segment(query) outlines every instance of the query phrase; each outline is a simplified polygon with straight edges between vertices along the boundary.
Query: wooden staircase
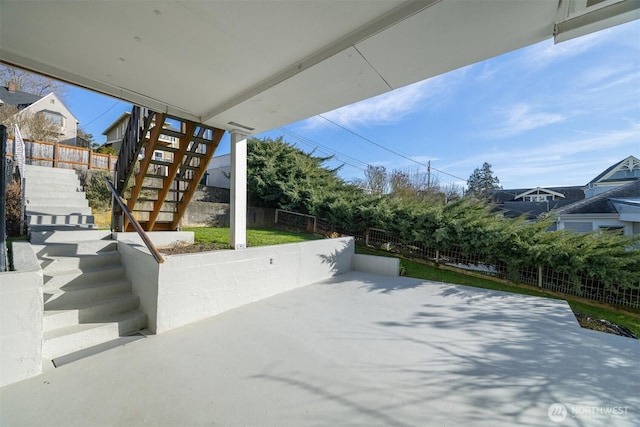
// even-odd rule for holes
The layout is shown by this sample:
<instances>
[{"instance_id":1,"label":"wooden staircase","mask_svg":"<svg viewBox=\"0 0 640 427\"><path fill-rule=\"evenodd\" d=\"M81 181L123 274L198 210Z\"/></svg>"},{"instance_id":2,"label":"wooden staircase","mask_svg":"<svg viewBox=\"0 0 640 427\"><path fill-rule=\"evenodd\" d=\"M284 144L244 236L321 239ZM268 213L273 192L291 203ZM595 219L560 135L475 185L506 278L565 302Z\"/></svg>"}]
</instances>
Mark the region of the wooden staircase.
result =
<instances>
[{"instance_id":1,"label":"wooden staircase","mask_svg":"<svg viewBox=\"0 0 640 427\"><path fill-rule=\"evenodd\" d=\"M135 106L132 111L116 167L116 188L121 196L127 200L127 205L145 231L164 231L177 230L181 219L225 131ZM119 209L114 207L113 228L117 231L133 231L132 227ZM131 191L127 198L127 189L132 183Z\"/></svg>"}]
</instances>

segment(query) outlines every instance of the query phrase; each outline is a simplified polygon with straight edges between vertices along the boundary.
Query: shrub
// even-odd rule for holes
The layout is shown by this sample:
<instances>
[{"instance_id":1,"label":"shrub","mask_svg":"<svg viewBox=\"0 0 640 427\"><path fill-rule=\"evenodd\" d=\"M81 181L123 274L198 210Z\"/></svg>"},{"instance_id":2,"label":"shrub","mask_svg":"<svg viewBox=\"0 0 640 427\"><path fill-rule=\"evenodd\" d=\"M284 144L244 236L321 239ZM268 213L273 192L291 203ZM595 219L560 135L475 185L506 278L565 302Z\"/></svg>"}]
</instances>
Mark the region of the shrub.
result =
<instances>
[{"instance_id":1,"label":"shrub","mask_svg":"<svg viewBox=\"0 0 640 427\"><path fill-rule=\"evenodd\" d=\"M21 200L21 187L19 182L14 181L7 184L6 193L6 228L8 237L17 237L21 235L20 230Z\"/></svg>"},{"instance_id":2,"label":"shrub","mask_svg":"<svg viewBox=\"0 0 640 427\"><path fill-rule=\"evenodd\" d=\"M110 176L109 172L101 171L87 171L82 174L81 178L88 201L91 208L100 211L108 210L111 205L111 193L105 183L105 177Z\"/></svg>"}]
</instances>

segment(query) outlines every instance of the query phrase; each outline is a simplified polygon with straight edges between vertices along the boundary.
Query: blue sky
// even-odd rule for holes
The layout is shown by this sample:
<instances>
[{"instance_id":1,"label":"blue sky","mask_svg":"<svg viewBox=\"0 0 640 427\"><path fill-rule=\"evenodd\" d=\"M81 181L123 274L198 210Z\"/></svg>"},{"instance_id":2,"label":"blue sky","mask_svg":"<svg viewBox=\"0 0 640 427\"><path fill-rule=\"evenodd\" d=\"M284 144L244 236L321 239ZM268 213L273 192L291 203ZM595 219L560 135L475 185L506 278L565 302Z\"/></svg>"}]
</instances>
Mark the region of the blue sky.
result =
<instances>
[{"instance_id":1,"label":"blue sky","mask_svg":"<svg viewBox=\"0 0 640 427\"><path fill-rule=\"evenodd\" d=\"M555 45L549 40L369 99L256 136L283 137L305 151L315 150L318 155L336 155L336 159L326 165L333 167L345 163L340 175L346 180L362 177L367 164L384 166L389 170L398 169L425 170L429 160L441 183L463 184L472 172L484 162L490 163L504 188L527 188L542 186L584 185L608 166L630 155L640 156L640 20ZM82 125L100 143L105 142L101 132L123 112L131 109L127 103L71 87L65 100ZM229 153L229 144L227 136L221 144L216 155ZM378 146L382 146L402 155L395 154Z\"/></svg>"}]
</instances>

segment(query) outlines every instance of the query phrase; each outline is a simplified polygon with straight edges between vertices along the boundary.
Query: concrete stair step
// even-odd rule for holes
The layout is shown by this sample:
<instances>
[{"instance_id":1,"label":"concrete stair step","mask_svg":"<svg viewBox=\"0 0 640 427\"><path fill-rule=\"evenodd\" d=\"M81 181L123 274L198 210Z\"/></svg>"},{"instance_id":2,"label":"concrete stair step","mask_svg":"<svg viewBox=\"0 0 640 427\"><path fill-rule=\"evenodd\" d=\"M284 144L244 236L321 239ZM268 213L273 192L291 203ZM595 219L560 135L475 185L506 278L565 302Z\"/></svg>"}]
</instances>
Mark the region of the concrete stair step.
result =
<instances>
[{"instance_id":1,"label":"concrete stair step","mask_svg":"<svg viewBox=\"0 0 640 427\"><path fill-rule=\"evenodd\" d=\"M29 164L24 166L27 173L34 171L47 171L47 170L51 171L51 170L62 173L75 173L75 170L71 168L64 168L62 167L58 168L54 168L50 166L46 166L34 165Z\"/></svg>"},{"instance_id":2,"label":"concrete stair step","mask_svg":"<svg viewBox=\"0 0 640 427\"><path fill-rule=\"evenodd\" d=\"M92 254L78 254L70 256L50 255L41 256L41 265L45 274L57 271L62 271L76 269L80 269L104 267L110 265L120 265L120 254L115 250L110 252L103 252Z\"/></svg>"},{"instance_id":3,"label":"concrete stair step","mask_svg":"<svg viewBox=\"0 0 640 427\"><path fill-rule=\"evenodd\" d=\"M56 329L44 333L43 357L47 359L51 359L80 350L116 339L121 336L143 329L146 325L146 316L141 310L135 310L93 323L83 323Z\"/></svg>"},{"instance_id":4,"label":"concrete stair step","mask_svg":"<svg viewBox=\"0 0 640 427\"><path fill-rule=\"evenodd\" d=\"M139 303L139 298L131 293L125 293L102 299L93 299L83 300L71 295L63 296L52 301L45 303L45 308L43 322L45 332L80 324L101 322L101 320L138 309Z\"/></svg>"},{"instance_id":5,"label":"concrete stair step","mask_svg":"<svg viewBox=\"0 0 640 427\"><path fill-rule=\"evenodd\" d=\"M26 214L29 215L92 215L92 211L90 207L79 207L57 206L45 206L39 207L35 206L30 209L26 209Z\"/></svg>"},{"instance_id":6,"label":"concrete stair step","mask_svg":"<svg viewBox=\"0 0 640 427\"><path fill-rule=\"evenodd\" d=\"M27 171L25 178L28 184L31 181L37 184L42 183L45 179L49 179L48 183L57 183L59 182L64 183L73 181L80 182L78 175L74 173L58 172L48 173L49 171L41 172L43 171Z\"/></svg>"},{"instance_id":7,"label":"concrete stair step","mask_svg":"<svg viewBox=\"0 0 640 427\"><path fill-rule=\"evenodd\" d=\"M27 198L26 209L30 211L36 210L45 213L44 208L53 207L88 207L89 205L84 192L80 192L61 194L56 195L54 192L47 194L47 197Z\"/></svg>"},{"instance_id":8,"label":"concrete stair step","mask_svg":"<svg viewBox=\"0 0 640 427\"><path fill-rule=\"evenodd\" d=\"M58 179L69 179L73 177L74 179L78 179L77 173L72 169L59 168L45 167L32 167L25 167L25 177L27 180L36 178L47 177L52 177Z\"/></svg>"},{"instance_id":9,"label":"concrete stair step","mask_svg":"<svg viewBox=\"0 0 640 427\"><path fill-rule=\"evenodd\" d=\"M98 226L94 224L79 224L75 225L69 224L71 225L35 225L29 226L29 234L37 233L41 233L50 234L57 231L89 230L93 230L98 228ZM39 243L38 239L34 241L32 236L30 240L35 243Z\"/></svg>"},{"instance_id":10,"label":"concrete stair step","mask_svg":"<svg viewBox=\"0 0 640 427\"><path fill-rule=\"evenodd\" d=\"M36 179L27 180L26 193L24 194L35 196L40 195L44 195L48 192L52 191L61 192L68 192L73 193L78 192L82 192L83 188L79 180L72 178L65 178L61 180L54 177L39 177Z\"/></svg>"},{"instance_id":11,"label":"concrete stair step","mask_svg":"<svg viewBox=\"0 0 640 427\"><path fill-rule=\"evenodd\" d=\"M37 176L31 176L26 178L26 194L37 193L48 190L66 190L77 191L77 189L82 189L80 182L75 176L59 176L39 175Z\"/></svg>"},{"instance_id":12,"label":"concrete stair step","mask_svg":"<svg viewBox=\"0 0 640 427\"><path fill-rule=\"evenodd\" d=\"M37 245L55 243L60 243L64 242L71 243L75 241L84 241L104 239L110 239L111 231L107 230L97 230L96 227L65 227L67 228L57 227L36 226L30 230L30 241L32 245ZM74 240L74 236L78 236Z\"/></svg>"},{"instance_id":13,"label":"concrete stair step","mask_svg":"<svg viewBox=\"0 0 640 427\"><path fill-rule=\"evenodd\" d=\"M65 289L64 286L79 286L83 284L89 284L104 281L109 281L124 278L125 274L125 268L121 265L111 265L106 267L92 268L72 269L68 270L49 272L44 272L44 290L58 288Z\"/></svg>"},{"instance_id":14,"label":"concrete stair step","mask_svg":"<svg viewBox=\"0 0 640 427\"><path fill-rule=\"evenodd\" d=\"M53 230L37 232L32 231L30 240L32 244L48 244L55 243L76 244L80 246L81 242L103 240L111 240L112 234L110 230L74 230L69 229L57 231Z\"/></svg>"},{"instance_id":15,"label":"concrete stair step","mask_svg":"<svg viewBox=\"0 0 640 427\"><path fill-rule=\"evenodd\" d=\"M95 224L95 219L93 215L82 215L78 214L60 215L32 214L27 215L28 225L66 225L89 224Z\"/></svg>"},{"instance_id":16,"label":"concrete stair step","mask_svg":"<svg viewBox=\"0 0 640 427\"><path fill-rule=\"evenodd\" d=\"M117 251L117 241L104 239L105 240L88 240L73 242L67 242L63 241L59 242L43 244L31 244L38 258L53 257L71 257L79 255L95 255L101 253L108 253ZM95 231L86 231L91 234L96 233ZM75 232L65 232L68 233L75 234ZM109 237L112 235L109 231Z\"/></svg>"},{"instance_id":17,"label":"concrete stair step","mask_svg":"<svg viewBox=\"0 0 640 427\"><path fill-rule=\"evenodd\" d=\"M26 192L38 192L44 189L48 189L50 190L55 189L82 188L80 181L77 177L73 176L47 176L44 175L40 176L36 176L27 178Z\"/></svg>"},{"instance_id":18,"label":"concrete stair step","mask_svg":"<svg viewBox=\"0 0 640 427\"><path fill-rule=\"evenodd\" d=\"M97 301L110 298L118 295L131 292L131 283L127 278L122 278L111 281L107 281L90 284L84 284L76 286L67 286L63 289L59 288L48 288L43 290L45 309L49 307L60 307L63 303L67 305L80 304L86 301L94 300ZM60 301L53 303L59 299Z\"/></svg>"}]
</instances>

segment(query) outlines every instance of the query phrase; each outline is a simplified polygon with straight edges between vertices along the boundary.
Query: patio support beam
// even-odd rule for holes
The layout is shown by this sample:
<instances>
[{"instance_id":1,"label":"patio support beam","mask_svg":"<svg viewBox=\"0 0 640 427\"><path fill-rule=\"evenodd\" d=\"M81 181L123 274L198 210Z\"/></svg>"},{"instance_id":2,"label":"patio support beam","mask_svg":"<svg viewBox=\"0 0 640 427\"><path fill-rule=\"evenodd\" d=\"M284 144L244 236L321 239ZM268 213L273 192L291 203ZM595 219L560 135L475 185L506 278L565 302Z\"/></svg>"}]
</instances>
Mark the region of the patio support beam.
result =
<instances>
[{"instance_id":1,"label":"patio support beam","mask_svg":"<svg viewBox=\"0 0 640 427\"><path fill-rule=\"evenodd\" d=\"M236 132L231 132L231 183L230 214L231 236L231 247L234 249L246 249L246 223L247 201L247 135Z\"/></svg>"}]
</instances>

